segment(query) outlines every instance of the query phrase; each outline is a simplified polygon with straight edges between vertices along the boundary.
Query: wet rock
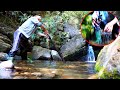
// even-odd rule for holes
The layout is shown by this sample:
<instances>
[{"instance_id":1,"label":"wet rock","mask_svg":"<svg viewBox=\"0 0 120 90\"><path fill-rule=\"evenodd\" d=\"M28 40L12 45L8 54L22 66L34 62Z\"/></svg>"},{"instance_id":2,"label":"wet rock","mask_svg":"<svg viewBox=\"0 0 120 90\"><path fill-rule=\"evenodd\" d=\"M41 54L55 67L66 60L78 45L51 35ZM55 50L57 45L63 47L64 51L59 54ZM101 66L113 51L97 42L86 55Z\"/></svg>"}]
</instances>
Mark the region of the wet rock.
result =
<instances>
[{"instance_id":1,"label":"wet rock","mask_svg":"<svg viewBox=\"0 0 120 90\"><path fill-rule=\"evenodd\" d=\"M96 72L97 71L100 78L115 78L113 79L117 78L120 78L120 67L119 69L120 65L119 67L120 63L120 51L119 53L120 46L120 36L118 36L117 39L110 44L105 46L104 47L100 52L97 58L97 59L95 67Z\"/></svg>"},{"instance_id":2,"label":"wet rock","mask_svg":"<svg viewBox=\"0 0 120 90\"><path fill-rule=\"evenodd\" d=\"M32 52L32 56L33 60L38 60L45 59L43 60L50 59L51 59L51 53L50 55L51 50L44 48L43 48L39 46L34 46Z\"/></svg>"},{"instance_id":3,"label":"wet rock","mask_svg":"<svg viewBox=\"0 0 120 90\"><path fill-rule=\"evenodd\" d=\"M11 46L12 42L7 36L6 36L0 33L0 39L4 41L6 43L10 44Z\"/></svg>"},{"instance_id":4,"label":"wet rock","mask_svg":"<svg viewBox=\"0 0 120 90\"><path fill-rule=\"evenodd\" d=\"M14 65L12 61L10 60L6 61L4 61L0 63L0 69L13 69Z\"/></svg>"},{"instance_id":5,"label":"wet rock","mask_svg":"<svg viewBox=\"0 0 120 90\"><path fill-rule=\"evenodd\" d=\"M38 72L34 72L30 74L33 75L40 77L41 75L42 77L42 73Z\"/></svg>"},{"instance_id":6,"label":"wet rock","mask_svg":"<svg viewBox=\"0 0 120 90\"><path fill-rule=\"evenodd\" d=\"M27 77L20 76L17 76L13 77L13 79L26 79Z\"/></svg>"},{"instance_id":7,"label":"wet rock","mask_svg":"<svg viewBox=\"0 0 120 90\"><path fill-rule=\"evenodd\" d=\"M0 79L12 79L12 70L7 70L3 68L1 69L0 67Z\"/></svg>"},{"instance_id":8,"label":"wet rock","mask_svg":"<svg viewBox=\"0 0 120 90\"><path fill-rule=\"evenodd\" d=\"M67 42L63 45L62 46L60 49L60 51L62 55L65 59L66 60L73 60L77 58L82 57L87 54L87 48L85 46L85 41L82 37L81 35L76 35L78 36L74 36L71 40L70 38L70 41Z\"/></svg>"},{"instance_id":9,"label":"wet rock","mask_svg":"<svg viewBox=\"0 0 120 90\"><path fill-rule=\"evenodd\" d=\"M9 51L11 47L13 39L13 34L15 30L12 28L11 27L11 26L6 25L2 23L0 23L0 52L4 52L5 53Z\"/></svg>"},{"instance_id":10,"label":"wet rock","mask_svg":"<svg viewBox=\"0 0 120 90\"><path fill-rule=\"evenodd\" d=\"M6 60L5 55L6 57L7 53L0 52L0 60Z\"/></svg>"},{"instance_id":11,"label":"wet rock","mask_svg":"<svg viewBox=\"0 0 120 90\"><path fill-rule=\"evenodd\" d=\"M64 31L68 33L70 38L72 38L77 35L80 35L80 31L74 26L68 23L65 23L64 26Z\"/></svg>"},{"instance_id":12,"label":"wet rock","mask_svg":"<svg viewBox=\"0 0 120 90\"><path fill-rule=\"evenodd\" d=\"M7 36L10 40L13 40L13 34L15 30L16 29L11 28L11 27L4 24L0 23L0 33Z\"/></svg>"},{"instance_id":13,"label":"wet rock","mask_svg":"<svg viewBox=\"0 0 120 90\"><path fill-rule=\"evenodd\" d=\"M51 50L51 53L53 60L62 60L57 51L53 50Z\"/></svg>"},{"instance_id":14,"label":"wet rock","mask_svg":"<svg viewBox=\"0 0 120 90\"><path fill-rule=\"evenodd\" d=\"M11 45L7 43L6 43L2 40L0 38L0 52L7 52L11 47Z\"/></svg>"},{"instance_id":15,"label":"wet rock","mask_svg":"<svg viewBox=\"0 0 120 90\"><path fill-rule=\"evenodd\" d=\"M46 73L48 74L44 74L44 78L49 79L51 79L55 77L56 75L53 73Z\"/></svg>"}]
</instances>

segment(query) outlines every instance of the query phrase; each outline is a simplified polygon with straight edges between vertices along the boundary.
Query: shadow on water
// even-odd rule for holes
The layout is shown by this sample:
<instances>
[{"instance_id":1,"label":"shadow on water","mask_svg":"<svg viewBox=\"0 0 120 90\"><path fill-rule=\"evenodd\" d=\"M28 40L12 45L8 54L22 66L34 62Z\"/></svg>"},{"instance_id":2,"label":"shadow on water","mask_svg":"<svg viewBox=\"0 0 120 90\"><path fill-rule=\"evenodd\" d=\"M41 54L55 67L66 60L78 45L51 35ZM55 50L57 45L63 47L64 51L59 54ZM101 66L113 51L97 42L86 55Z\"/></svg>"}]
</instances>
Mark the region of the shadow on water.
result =
<instances>
[{"instance_id":1,"label":"shadow on water","mask_svg":"<svg viewBox=\"0 0 120 90\"><path fill-rule=\"evenodd\" d=\"M64 63L61 61L48 61L48 60L46 61L36 60L31 63L29 63L26 61L21 60L19 61L16 60L14 63L15 65L15 70L0 70L0 79L88 79L90 76L95 74L94 65L96 64L94 63L78 61L68 61L65 63Z\"/></svg>"}]
</instances>

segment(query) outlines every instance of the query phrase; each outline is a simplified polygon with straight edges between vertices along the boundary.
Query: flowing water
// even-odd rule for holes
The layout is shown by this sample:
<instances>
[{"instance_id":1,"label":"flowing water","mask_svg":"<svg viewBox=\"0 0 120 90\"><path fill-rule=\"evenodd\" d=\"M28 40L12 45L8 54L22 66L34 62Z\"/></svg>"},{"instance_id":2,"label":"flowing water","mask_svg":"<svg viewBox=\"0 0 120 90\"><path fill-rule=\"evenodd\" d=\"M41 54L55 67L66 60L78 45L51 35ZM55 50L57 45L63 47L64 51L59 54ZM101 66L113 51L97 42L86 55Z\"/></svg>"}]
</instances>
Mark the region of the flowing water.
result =
<instances>
[{"instance_id":1,"label":"flowing water","mask_svg":"<svg viewBox=\"0 0 120 90\"><path fill-rule=\"evenodd\" d=\"M93 48L91 45L88 45L87 57L87 61L85 62L97 62L95 60L95 56Z\"/></svg>"},{"instance_id":2,"label":"flowing water","mask_svg":"<svg viewBox=\"0 0 120 90\"><path fill-rule=\"evenodd\" d=\"M91 63L79 61L68 61L64 62L60 61L51 61L43 60L45 61L38 60L32 61L34 62L29 62L21 60L16 60L15 62L14 60L15 70L0 70L0 79L96 79L95 75L95 71L94 69L95 63Z\"/></svg>"}]
</instances>

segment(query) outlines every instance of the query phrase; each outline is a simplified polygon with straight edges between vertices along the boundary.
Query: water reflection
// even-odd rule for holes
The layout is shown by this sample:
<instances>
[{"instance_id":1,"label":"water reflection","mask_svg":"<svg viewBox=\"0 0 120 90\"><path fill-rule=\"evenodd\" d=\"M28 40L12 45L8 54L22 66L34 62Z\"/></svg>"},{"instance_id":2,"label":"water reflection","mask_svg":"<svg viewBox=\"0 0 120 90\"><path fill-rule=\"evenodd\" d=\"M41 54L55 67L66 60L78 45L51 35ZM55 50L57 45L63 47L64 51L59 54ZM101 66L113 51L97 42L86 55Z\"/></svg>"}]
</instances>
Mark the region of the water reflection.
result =
<instances>
[{"instance_id":1,"label":"water reflection","mask_svg":"<svg viewBox=\"0 0 120 90\"><path fill-rule=\"evenodd\" d=\"M48 68L48 66L52 68L55 68L57 66L56 63L57 65L56 61L45 61L43 62L44 66L47 66Z\"/></svg>"}]
</instances>

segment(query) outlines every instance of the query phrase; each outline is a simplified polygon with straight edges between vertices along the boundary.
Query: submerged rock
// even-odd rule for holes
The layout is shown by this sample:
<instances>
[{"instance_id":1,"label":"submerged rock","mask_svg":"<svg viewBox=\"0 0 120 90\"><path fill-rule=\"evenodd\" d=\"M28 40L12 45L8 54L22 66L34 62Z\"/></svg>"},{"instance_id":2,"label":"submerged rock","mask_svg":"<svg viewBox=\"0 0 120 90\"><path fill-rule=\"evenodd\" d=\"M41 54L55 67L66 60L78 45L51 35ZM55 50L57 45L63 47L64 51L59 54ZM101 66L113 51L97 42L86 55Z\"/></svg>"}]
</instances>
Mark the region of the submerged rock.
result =
<instances>
[{"instance_id":1,"label":"submerged rock","mask_svg":"<svg viewBox=\"0 0 120 90\"><path fill-rule=\"evenodd\" d=\"M47 79L51 79L55 77L57 75L53 73L45 73L43 78Z\"/></svg>"},{"instance_id":2,"label":"submerged rock","mask_svg":"<svg viewBox=\"0 0 120 90\"><path fill-rule=\"evenodd\" d=\"M42 77L42 73L38 72L34 72L30 74L33 75L40 77L41 75Z\"/></svg>"}]
</instances>

